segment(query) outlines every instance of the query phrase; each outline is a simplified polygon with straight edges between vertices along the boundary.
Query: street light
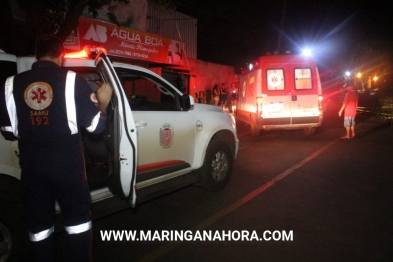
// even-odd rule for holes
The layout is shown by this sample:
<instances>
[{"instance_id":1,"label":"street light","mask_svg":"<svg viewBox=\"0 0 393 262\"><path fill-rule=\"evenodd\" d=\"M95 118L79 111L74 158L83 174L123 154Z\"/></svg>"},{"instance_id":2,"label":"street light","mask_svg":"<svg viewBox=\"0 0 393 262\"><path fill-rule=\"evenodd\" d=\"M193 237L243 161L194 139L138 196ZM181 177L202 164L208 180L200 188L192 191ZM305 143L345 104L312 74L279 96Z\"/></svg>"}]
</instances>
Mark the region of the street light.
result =
<instances>
[{"instance_id":1,"label":"street light","mask_svg":"<svg viewBox=\"0 0 393 262\"><path fill-rule=\"evenodd\" d=\"M361 91L364 92L365 90L365 82L364 84L362 77L361 79L362 73L358 72L357 75L358 79L360 80L361 86Z\"/></svg>"},{"instance_id":2,"label":"street light","mask_svg":"<svg viewBox=\"0 0 393 262\"><path fill-rule=\"evenodd\" d=\"M374 76L373 78L374 82L373 89L376 90L378 89L377 83L378 77L379 76Z\"/></svg>"},{"instance_id":3,"label":"street light","mask_svg":"<svg viewBox=\"0 0 393 262\"><path fill-rule=\"evenodd\" d=\"M308 57L312 55L312 53L311 49L305 48L307 49L303 49L302 51L302 55L306 57Z\"/></svg>"}]
</instances>

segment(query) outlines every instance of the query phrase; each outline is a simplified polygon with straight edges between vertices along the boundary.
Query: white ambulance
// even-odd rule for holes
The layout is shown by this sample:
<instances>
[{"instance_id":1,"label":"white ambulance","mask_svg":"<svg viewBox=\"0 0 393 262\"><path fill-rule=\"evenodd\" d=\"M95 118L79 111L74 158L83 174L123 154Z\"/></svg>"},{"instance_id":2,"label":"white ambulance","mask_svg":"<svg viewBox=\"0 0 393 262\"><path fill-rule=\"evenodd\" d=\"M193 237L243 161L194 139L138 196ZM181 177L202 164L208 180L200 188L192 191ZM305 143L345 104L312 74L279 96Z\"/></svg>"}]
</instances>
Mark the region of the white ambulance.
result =
<instances>
[{"instance_id":1,"label":"white ambulance","mask_svg":"<svg viewBox=\"0 0 393 262\"><path fill-rule=\"evenodd\" d=\"M259 136L261 130L282 129L303 129L307 135L315 133L315 128L320 126L323 118L322 99L322 89L318 69L316 64L311 57L300 56L296 55L267 55L259 58L250 65L250 69L242 73L240 82L238 100L236 111L236 120L250 125L252 136Z\"/></svg>"},{"instance_id":2,"label":"white ambulance","mask_svg":"<svg viewBox=\"0 0 393 262\"><path fill-rule=\"evenodd\" d=\"M183 94L163 78L148 69L122 63L111 62L104 53L94 59L65 59L63 66L84 76L92 88L92 92L97 90L102 82L109 82L114 90L110 105L107 111L107 130L99 135L93 135L87 132L83 133L85 163L93 205L93 218L117 211L127 205L139 203L189 185L198 185L207 190L218 190L224 188L230 179L233 163L237 156L238 146L235 118L217 106L196 104L191 96ZM21 203L20 172L17 140L9 141L0 134L0 242L1 246L0 261L4 261L9 256L21 254L18 249L21 244L19 231L21 230ZM10 54L0 53L0 82L4 84L6 77L30 69L35 60L31 57L18 58Z\"/></svg>"}]
</instances>

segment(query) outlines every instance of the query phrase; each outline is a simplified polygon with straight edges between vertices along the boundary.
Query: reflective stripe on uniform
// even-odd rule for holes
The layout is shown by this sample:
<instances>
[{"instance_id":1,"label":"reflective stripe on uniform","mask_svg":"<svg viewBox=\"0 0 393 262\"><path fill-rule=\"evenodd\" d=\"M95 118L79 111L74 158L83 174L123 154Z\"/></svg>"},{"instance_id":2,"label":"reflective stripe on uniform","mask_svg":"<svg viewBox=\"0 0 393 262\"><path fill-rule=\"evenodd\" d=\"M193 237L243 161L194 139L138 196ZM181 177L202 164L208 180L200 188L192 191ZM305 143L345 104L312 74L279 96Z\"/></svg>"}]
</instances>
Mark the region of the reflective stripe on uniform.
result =
<instances>
[{"instance_id":1,"label":"reflective stripe on uniform","mask_svg":"<svg viewBox=\"0 0 393 262\"><path fill-rule=\"evenodd\" d=\"M68 123L69 129L70 127L71 134L77 134L78 132L77 118L76 111L75 98L74 94L75 90L74 84L75 86L75 81L76 73L72 71L68 71L67 74L66 83L65 94L66 108Z\"/></svg>"},{"instance_id":2,"label":"reflective stripe on uniform","mask_svg":"<svg viewBox=\"0 0 393 262\"><path fill-rule=\"evenodd\" d=\"M14 76L12 76L7 78L5 85L5 95L6 105L11 124L11 127L4 127L7 129L4 131L9 131L13 132L14 136L18 137L18 120L17 115L15 102L13 94L13 84Z\"/></svg>"},{"instance_id":3,"label":"reflective stripe on uniform","mask_svg":"<svg viewBox=\"0 0 393 262\"><path fill-rule=\"evenodd\" d=\"M51 227L51 228L37 233L35 234L29 232L29 235L30 241L35 242L41 241L49 237L54 231L54 226Z\"/></svg>"},{"instance_id":4,"label":"reflective stripe on uniform","mask_svg":"<svg viewBox=\"0 0 393 262\"><path fill-rule=\"evenodd\" d=\"M91 221L75 226L66 226L65 228L68 234L77 234L85 232L91 229L92 225Z\"/></svg>"},{"instance_id":5,"label":"reflective stripe on uniform","mask_svg":"<svg viewBox=\"0 0 393 262\"><path fill-rule=\"evenodd\" d=\"M85 129L89 132L93 132L96 128L99 122L100 118L100 112L98 112L96 116L93 119L90 127L89 127Z\"/></svg>"},{"instance_id":6,"label":"reflective stripe on uniform","mask_svg":"<svg viewBox=\"0 0 393 262\"><path fill-rule=\"evenodd\" d=\"M2 131L13 132L12 127L10 126L4 126L6 127L2 127L0 128Z\"/></svg>"}]
</instances>

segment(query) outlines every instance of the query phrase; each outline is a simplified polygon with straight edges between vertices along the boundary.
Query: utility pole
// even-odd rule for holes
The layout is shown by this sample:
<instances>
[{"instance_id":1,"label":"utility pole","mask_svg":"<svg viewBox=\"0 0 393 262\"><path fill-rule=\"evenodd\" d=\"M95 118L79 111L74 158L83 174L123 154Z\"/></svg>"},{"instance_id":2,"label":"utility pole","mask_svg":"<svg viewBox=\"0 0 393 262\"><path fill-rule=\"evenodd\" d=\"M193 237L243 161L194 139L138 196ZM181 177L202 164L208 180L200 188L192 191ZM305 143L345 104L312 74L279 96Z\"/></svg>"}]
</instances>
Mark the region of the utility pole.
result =
<instances>
[{"instance_id":1,"label":"utility pole","mask_svg":"<svg viewBox=\"0 0 393 262\"><path fill-rule=\"evenodd\" d=\"M281 15L280 24L280 29L278 33L278 41L276 51L279 52L281 48L282 42L282 34L284 31L284 26L286 14L286 8L287 0L283 0L283 6Z\"/></svg>"}]
</instances>

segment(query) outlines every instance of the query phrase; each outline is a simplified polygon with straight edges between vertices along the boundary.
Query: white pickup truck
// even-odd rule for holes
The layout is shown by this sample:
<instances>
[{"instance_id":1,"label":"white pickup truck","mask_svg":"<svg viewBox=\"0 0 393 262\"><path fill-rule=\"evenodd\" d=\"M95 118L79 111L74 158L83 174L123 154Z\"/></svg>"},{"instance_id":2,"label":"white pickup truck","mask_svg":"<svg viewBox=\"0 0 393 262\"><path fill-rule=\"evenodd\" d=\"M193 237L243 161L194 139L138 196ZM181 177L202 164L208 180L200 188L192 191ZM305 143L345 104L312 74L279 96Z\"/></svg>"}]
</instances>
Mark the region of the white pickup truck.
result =
<instances>
[{"instance_id":1,"label":"white pickup truck","mask_svg":"<svg viewBox=\"0 0 393 262\"><path fill-rule=\"evenodd\" d=\"M93 218L98 216L94 214L103 210L95 206L106 201L119 202L134 205L189 185L198 185L207 190L218 190L224 188L231 176L233 162L236 158L239 144L236 131L236 124L233 116L223 111L220 107L195 103L193 97L183 94L167 81L150 70L124 63L111 62L105 54L101 54L95 59L65 59L63 66L84 76L94 91L98 89L100 83L105 82L110 83L113 88L113 95L107 111L107 130L99 135L93 135L87 132L83 133L85 164L93 203ZM21 204L20 173L17 141L0 136L0 261L16 254L20 243ZM7 77L30 69L35 60L33 57L18 57L0 52L0 81L3 86ZM117 211L114 204L106 205L105 214Z\"/></svg>"}]
</instances>

